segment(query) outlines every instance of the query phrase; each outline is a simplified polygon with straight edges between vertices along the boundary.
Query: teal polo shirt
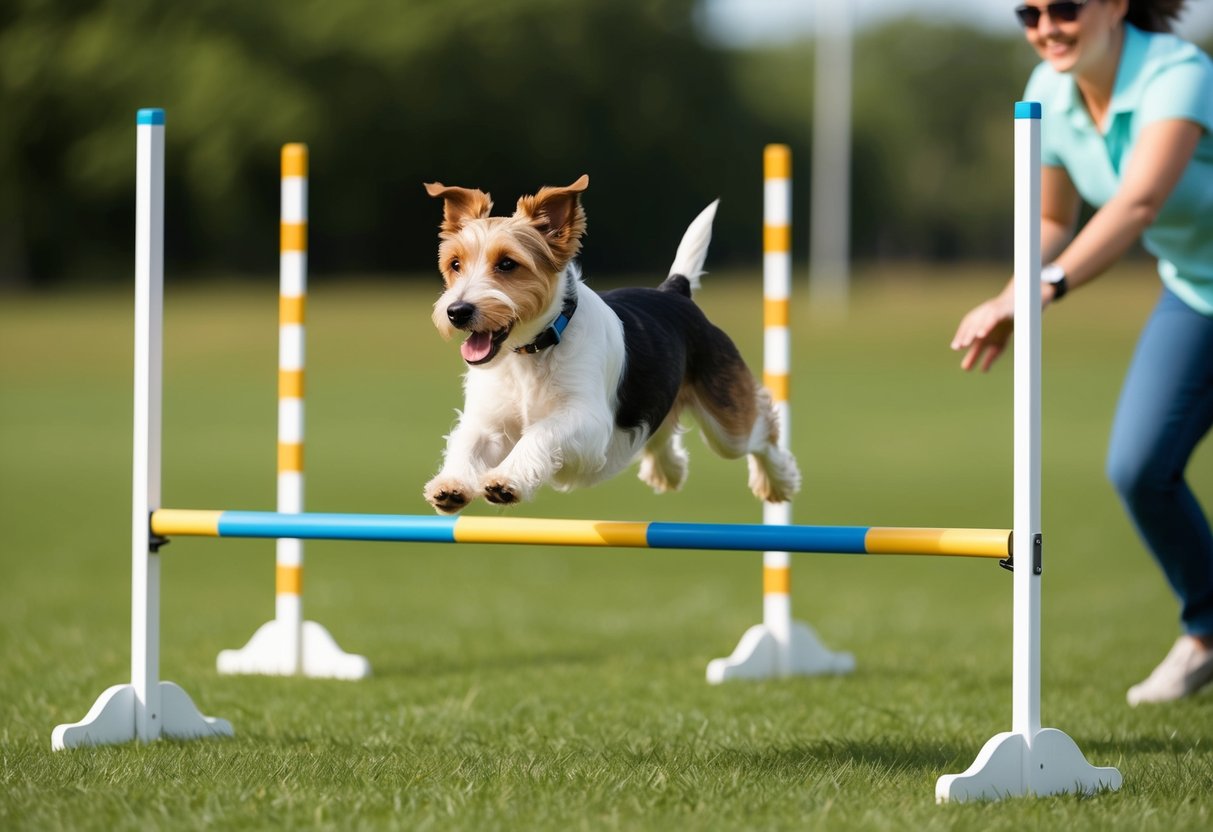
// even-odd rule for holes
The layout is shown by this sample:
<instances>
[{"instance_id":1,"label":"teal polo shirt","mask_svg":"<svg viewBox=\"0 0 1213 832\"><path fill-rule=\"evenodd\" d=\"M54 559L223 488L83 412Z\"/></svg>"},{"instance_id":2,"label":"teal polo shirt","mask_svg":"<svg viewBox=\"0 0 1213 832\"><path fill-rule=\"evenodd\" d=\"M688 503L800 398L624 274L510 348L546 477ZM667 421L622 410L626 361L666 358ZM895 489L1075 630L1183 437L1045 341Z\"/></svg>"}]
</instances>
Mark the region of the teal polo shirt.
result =
<instances>
[{"instance_id":1,"label":"teal polo shirt","mask_svg":"<svg viewBox=\"0 0 1213 832\"><path fill-rule=\"evenodd\" d=\"M1042 63L1034 70L1023 98L1042 103L1041 164L1064 167L1082 199L1098 209L1116 193L1142 129L1154 121L1183 118L1201 126L1204 131L1192 160L1154 222L1142 235L1143 246L1158 259L1158 270L1163 283L1193 309L1213 317L1213 61L1196 46L1173 35L1146 32L1126 23L1124 44L1111 101L1107 134L1101 134L1086 110L1073 78Z\"/></svg>"}]
</instances>

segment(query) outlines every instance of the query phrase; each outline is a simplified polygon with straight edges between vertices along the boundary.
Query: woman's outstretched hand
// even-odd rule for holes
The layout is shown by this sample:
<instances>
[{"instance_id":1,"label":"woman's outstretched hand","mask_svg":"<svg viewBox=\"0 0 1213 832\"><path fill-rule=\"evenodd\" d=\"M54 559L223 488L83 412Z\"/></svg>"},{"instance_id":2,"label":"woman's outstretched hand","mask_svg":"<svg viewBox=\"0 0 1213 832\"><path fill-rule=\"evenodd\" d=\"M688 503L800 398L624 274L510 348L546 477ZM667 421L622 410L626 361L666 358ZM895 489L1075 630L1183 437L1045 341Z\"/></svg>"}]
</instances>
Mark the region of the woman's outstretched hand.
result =
<instances>
[{"instance_id":1,"label":"woman's outstretched hand","mask_svg":"<svg viewBox=\"0 0 1213 832\"><path fill-rule=\"evenodd\" d=\"M953 351L965 351L961 364L962 369L968 371L979 363L983 372L988 370L1003 352L1013 329L1014 301L1013 292L1007 291L977 306L963 318L951 343Z\"/></svg>"}]
</instances>

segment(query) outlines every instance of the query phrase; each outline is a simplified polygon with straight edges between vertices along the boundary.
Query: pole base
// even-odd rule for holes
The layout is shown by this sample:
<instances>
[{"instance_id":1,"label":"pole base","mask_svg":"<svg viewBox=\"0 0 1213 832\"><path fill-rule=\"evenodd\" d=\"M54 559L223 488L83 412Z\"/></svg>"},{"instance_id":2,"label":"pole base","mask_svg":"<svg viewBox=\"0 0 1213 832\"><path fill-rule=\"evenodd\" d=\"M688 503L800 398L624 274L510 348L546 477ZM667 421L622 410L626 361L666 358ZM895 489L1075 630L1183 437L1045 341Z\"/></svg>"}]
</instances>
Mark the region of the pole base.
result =
<instances>
[{"instance_id":1,"label":"pole base","mask_svg":"<svg viewBox=\"0 0 1213 832\"><path fill-rule=\"evenodd\" d=\"M52 733L52 750L62 750L75 747L124 743L138 739L136 728L136 708L141 707L132 684L118 684L105 689L81 722L58 725ZM175 683L163 681L159 683L161 713L159 735L180 740L234 736L232 726L225 720L201 714L185 691Z\"/></svg>"},{"instance_id":2,"label":"pole base","mask_svg":"<svg viewBox=\"0 0 1213 832\"><path fill-rule=\"evenodd\" d=\"M217 668L220 673L242 675L302 675L308 677L347 680L359 680L371 675L370 661L364 656L347 653L340 648L325 627L313 621L304 621L302 627L301 667L291 654L293 639L287 637L286 628L275 619L259 627L244 648L221 651L217 659Z\"/></svg>"},{"instance_id":3,"label":"pole base","mask_svg":"<svg viewBox=\"0 0 1213 832\"><path fill-rule=\"evenodd\" d=\"M716 684L735 679L755 680L793 676L840 675L851 673L855 668L855 659L851 653L830 651L823 645L811 626L794 620L791 626L789 643L782 643L765 624L755 625L746 631L731 656L712 660L707 667L706 676L709 683Z\"/></svg>"},{"instance_id":4,"label":"pole base","mask_svg":"<svg viewBox=\"0 0 1213 832\"><path fill-rule=\"evenodd\" d=\"M1123 782L1120 772L1115 767L1096 767L1089 764L1076 744L1067 734L1055 729L1048 728L1037 731L1030 744L1023 733L1003 732L991 738L980 751L974 763L964 773L944 775L936 783L936 803L976 800L995 800L1026 795L1043 796L1061 793L1093 793L1099 790L1118 790Z\"/></svg>"}]
</instances>

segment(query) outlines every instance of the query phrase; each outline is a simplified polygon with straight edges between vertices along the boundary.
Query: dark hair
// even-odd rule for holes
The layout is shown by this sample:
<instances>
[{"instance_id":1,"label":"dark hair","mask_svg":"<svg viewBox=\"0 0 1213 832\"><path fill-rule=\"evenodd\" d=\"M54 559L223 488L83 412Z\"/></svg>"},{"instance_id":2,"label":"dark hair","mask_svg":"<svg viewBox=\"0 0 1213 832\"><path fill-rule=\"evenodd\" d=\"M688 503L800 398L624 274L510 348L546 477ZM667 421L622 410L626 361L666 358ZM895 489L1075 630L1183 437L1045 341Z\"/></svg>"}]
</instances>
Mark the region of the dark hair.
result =
<instances>
[{"instance_id":1,"label":"dark hair","mask_svg":"<svg viewBox=\"0 0 1213 832\"><path fill-rule=\"evenodd\" d=\"M1153 32L1171 32L1173 23L1181 14L1187 0L1129 0L1128 9L1125 20L1140 29Z\"/></svg>"}]
</instances>

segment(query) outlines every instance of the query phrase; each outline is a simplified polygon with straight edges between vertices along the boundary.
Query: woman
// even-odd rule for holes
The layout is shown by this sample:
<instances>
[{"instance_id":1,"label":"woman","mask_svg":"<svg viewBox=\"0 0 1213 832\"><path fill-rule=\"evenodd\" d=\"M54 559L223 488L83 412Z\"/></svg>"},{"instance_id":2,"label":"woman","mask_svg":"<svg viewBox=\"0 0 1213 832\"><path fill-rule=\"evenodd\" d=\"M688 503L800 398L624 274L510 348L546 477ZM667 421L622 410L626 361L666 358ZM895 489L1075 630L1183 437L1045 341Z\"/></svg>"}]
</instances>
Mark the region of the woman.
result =
<instances>
[{"instance_id":1,"label":"woman","mask_svg":"<svg viewBox=\"0 0 1213 832\"><path fill-rule=\"evenodd\" d=\"M1165 702L1188 696L1213 681L1213 534L1203 511L1184 479L1184 470L1195 447L1213 425L1213 134L1213 62L1196 47L1168 33L1185 0L1079 0L1072 2L1033 1L1016 9L1027 39L1043 60L1031 76L1024 98L1042 102L1041 275L1045 307L1103 274L1139 239L1157 259L1162 295L1142 333L1120 395L1110 441L1106 470L1140 536L1157 561L1180 602L1182 634L1154 672L1127 692L1128 703ZM1013 289L1010 283L999 295L968 312L957 329L951 348L964 352L961 368L988 370L1004 349L1012 329ZM1098 209L1075 234L1082 200Z\"/></svg>"}]
</instances>

